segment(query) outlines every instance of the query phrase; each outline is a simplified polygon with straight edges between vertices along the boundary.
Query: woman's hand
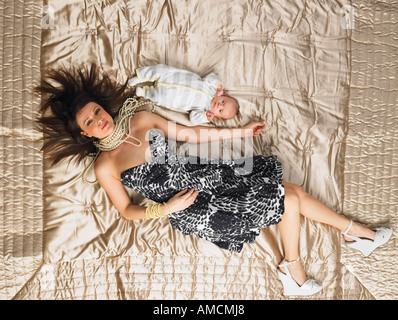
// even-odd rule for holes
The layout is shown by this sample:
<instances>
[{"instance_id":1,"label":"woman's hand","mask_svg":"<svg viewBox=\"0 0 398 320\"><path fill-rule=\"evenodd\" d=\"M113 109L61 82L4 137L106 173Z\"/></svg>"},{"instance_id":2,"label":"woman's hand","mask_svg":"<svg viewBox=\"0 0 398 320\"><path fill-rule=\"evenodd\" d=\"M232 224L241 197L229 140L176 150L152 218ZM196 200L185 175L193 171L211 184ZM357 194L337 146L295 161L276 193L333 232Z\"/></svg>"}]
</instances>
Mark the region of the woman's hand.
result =
<instances>
[{"instance_id":1,"label":"woman's hand","mask_svg":"<svg viewBox=\"0 0 398 320\"><path fill-rule=\"evenodd\" d=\"M173 213L179 211L181 211L187 208L194 203L195 200L199 192L192 189L191 188L188 192L187 190L189 189L185 189L179 192L167 201L167 206L170 210Z\"/></svg>"},{"instance_id":2,"label":"woman's hand","mask_svg":"<svg viewBox=\"0 0 398 320\"><path fill-rule=\"evenodd\" d=\"M261 122L252 122L247 125L243 127L242 128L246 130L250 130L249 136L256 136L262 133L265 128L265 124Z\"/></svg>"}]
</instances>

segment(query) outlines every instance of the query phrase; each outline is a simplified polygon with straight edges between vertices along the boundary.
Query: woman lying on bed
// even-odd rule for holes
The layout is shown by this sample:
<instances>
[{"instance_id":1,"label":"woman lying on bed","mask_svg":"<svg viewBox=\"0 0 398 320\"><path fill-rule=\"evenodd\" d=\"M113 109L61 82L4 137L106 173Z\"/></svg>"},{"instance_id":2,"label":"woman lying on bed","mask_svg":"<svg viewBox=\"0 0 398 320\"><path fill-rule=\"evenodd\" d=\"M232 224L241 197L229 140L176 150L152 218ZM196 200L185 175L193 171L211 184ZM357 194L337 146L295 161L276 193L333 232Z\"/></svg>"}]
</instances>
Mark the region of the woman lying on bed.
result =
<instances>
[{"instance_id":1,"label":"woman lying on bed","mask_svg":"<svg viewBox=\"0 0 398 320\"><path fill-rule=\"evenodd\" d=\"M284 258L279 267L278 274L283 284L285 295L311 295L321 290L322 286L313 279L308 280L299 258L300 215L333 226L342 232L348 245L359 250L366 256L390 239L392 228L378 228L374 231L336 213L308 194L300 187L282 180L282 168L275 156L254 156L243 161L233 160L208 161L195 157L178 156L169 147L167 139L199 143L226 139L255 137L263 132L266 126L260 122L253 122L241 128L213 128L201 126L187 127L169 122L156 114L146 111L135 111L139 106L152 103L147 100L137 100L132 89L114 82L106 75L100 77L93 65L89 70L52 70L43 79L37 91L43 94L39 123L45 138L43 149L53 164L73 155L78 162L93 153L97 155L93 166L98 181L120 214L126 219L153 219L167 216L173 228L185 234L194 234L214 243L223 249L240 252L245 243L252 243L260 233L260 229L276 223L280 232L284 251ZM133 205L125 189L125 185L155 202L147 207Z\"/></svg>"}]
</instances>

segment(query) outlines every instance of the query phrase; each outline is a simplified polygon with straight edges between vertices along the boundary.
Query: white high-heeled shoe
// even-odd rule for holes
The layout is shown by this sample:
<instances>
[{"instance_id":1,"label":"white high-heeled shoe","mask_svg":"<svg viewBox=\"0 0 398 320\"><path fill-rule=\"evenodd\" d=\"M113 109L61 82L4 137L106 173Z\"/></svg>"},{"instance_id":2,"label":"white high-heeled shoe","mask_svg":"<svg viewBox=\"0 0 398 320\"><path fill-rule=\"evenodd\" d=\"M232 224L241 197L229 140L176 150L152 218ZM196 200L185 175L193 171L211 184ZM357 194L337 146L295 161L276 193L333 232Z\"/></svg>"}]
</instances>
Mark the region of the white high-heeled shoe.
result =
<instances>
[{"instance_id":1,"label":"white high-heeled shoe","mask_svg":"<svg viewBox=\"0 0 398 320\"><path fill-rule=\"evenodd\" d=\"M376 232L374 240L358 238L359 237L347 234L351 228L353 221L351 220L349 225L345 232L341 233L345 236L356 241L350 242L346 241L346 244L350 247L358 250L362 252L365 257L369 256L375 249L384 244L389 240L392 234L393 229L390 227L380 227L375 229Z\"/></svg>"},{"instance_id":2,"label":"white high-heeled shoe","mask_svg":"<svg viewBox=\"0 0 398 320\"><path fill-rule=\"evenodd\" d=\"M309 279L300 287L292 277L287 267L289 265L298 262L299 258L293 261L289 261L283 260L283 263L278 266L281 267L285 267L286 274L279 270L277 270L278 275L283 285L283 295L288 296L296 295L297 296L303 296L312 295L320 291L324 287L317 282L313 279Z\"/></svg>"}]
</instances>

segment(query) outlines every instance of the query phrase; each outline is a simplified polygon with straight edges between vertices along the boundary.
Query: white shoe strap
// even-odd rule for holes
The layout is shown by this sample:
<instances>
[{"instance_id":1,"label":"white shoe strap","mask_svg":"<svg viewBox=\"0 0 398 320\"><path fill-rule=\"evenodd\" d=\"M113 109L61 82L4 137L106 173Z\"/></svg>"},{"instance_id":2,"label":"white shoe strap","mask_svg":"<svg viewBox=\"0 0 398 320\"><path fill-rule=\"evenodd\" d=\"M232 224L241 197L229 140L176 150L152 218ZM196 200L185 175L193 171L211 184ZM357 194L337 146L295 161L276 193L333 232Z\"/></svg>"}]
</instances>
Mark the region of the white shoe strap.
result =
<instances>
[{"instance_id":1,"label":"white shoe strap","mask_svg":"<svg viewBox=\"0 0 398 320\"><path fill-rule=\"evenodd\" d=\"M341 233L345 236L352 239L353 240L357 241L361 241L361 239L355 236L351 235L348 234L349 230L350 230L353 223L352 219L351 221L350 219L350 223L348 227L345 232Z\"/></svg>"},{"instance_id":2,"label":"white shoe strap","mask_svg":"<svg viewBox=\"0 0 398 320\"><path fill-rule=\"evenodd\" d=\"M353 224L353 220L350 220L350 224L349 225L345 231L346 232L341 233L344 235L349 236L348 233L351 228L352 224Z\"/></svg>"},{"instance_id":3,"label":"white shoe strap","mask_svg":"<svg viewBox=\"0 0 398 320\"><path fill-rule=\"evenodd\" d=\"M300 257L296 258L298 259L292 261L288 261L284 259L282 264L279 265L279 267L285 267L289 265L293 264L299 261L300 259Z\"/></svg>"}]
</instances>

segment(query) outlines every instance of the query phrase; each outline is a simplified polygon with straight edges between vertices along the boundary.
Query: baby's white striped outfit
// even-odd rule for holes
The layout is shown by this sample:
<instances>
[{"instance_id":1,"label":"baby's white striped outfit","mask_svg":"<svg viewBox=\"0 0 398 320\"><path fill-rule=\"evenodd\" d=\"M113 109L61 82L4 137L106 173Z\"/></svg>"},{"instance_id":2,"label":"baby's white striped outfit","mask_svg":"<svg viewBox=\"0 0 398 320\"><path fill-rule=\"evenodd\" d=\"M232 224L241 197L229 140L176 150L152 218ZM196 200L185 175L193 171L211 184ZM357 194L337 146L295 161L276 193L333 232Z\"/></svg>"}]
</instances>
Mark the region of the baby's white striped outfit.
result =
<instances>
[{"instance_id":1,"label":"baby's white striped outfit","mask_svg":"<svg viewBox=\"0 0 398 320\"><path fill-rule=\"evenodd\" d=\"M222 83L216 75L212 73L203 78L193 72L168 66L161 64L157 64L159 65L143 67L136 69L136 76L128 81L130 87L142 82L157 80L157 87L146 87L142 88L138 87L136 90L136 95L149 99L159 105L172 109L176 109L184 111L190 111L189 116L190 120L195 126L209 121L206 116L206 112L210 109L211 100L216 96L217 86Z\"/></svg>"}]
</instances>

